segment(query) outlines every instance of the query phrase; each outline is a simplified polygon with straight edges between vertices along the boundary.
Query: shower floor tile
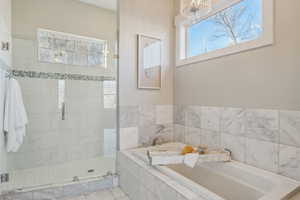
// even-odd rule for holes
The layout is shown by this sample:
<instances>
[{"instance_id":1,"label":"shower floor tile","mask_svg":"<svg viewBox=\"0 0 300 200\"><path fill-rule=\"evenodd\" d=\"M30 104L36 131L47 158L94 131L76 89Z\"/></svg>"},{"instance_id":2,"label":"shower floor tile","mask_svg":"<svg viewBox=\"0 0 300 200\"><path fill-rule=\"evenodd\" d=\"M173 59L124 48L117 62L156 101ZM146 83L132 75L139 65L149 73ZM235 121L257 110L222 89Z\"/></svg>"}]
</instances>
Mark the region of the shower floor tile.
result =
<instances>
[{"instance_id":1,"label":"shower floor tile","mask_svg":"<svg viewBox=\"0 0 300 200\"><path fill-rule=\"evenodd\" d=\"M74 197L62 198L64 199L57 199L60 200L130 200L126 194L119 188L115 188L111 189L103 190L88 194L80 196Z\"/></svg>"},{"instance_id":2,"label":"shower floor tile","mask_svg":"<svg viewBox=\"0 0 300 200\"><path fill-rule=\"evenodd\" d=\"M98 157L90 159L74 161L66 163L56 165L52 166L44 166L36 168L30 169L12 171L10 174L10 184L4 185L3 190L8 191L14 190L18 188L28 188L41 186L48 185L68 183L72 181L75 176L81 178L79 179L84 179L96 177L104 175L109 171L115 171L115 158ZM90 173L88 169L93 169L95 172Z\"/></svg>"}]
</instances>

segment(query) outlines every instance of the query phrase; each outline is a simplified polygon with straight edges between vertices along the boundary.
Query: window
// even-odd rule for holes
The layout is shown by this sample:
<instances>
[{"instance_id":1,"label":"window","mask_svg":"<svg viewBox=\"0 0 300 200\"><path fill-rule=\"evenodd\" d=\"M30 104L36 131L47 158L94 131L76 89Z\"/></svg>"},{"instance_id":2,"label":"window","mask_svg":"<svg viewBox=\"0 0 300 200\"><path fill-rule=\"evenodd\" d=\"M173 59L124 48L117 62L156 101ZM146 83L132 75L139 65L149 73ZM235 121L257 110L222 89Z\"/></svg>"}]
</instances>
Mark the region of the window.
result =
<instances>
[{"instance_id":1,"label":"window","mask_svg":"<svg viewBox=\"0 0 300 200\"><path fill-rule=\"evenodd\" d=\"M197 22L181 17L177 17L177 66L188 64L239 52L272 44L273 40L273 29L272 31L273 21L272 17L273 5L272 0L231 0L231 3L227 3L220 6L214 5L212 11L204 16Z\"/></svg>"},{"instance_id":2,"label":"window","mask_svg":"<svg viewBox=\"0 0 300 200\"><path fill-rule=\"evenodd\" d=\"M53 31L42 29L38 29L38 47L39 61L42 62L58 64L76 65L79 66L96 66L107 67L107 59L108 49L107 41L70 34Z\"/></svg>"},{"instance_id":3,"label":"window","mask_svg":"<svg viewBox=\"0 0 300 200\"><path fill-rule=\"evenodd\" d=\"M116 108L116 81L104 81L103 84L104 104L104 108L107 109L112 109Z\"/></svg>"}]
</instances>

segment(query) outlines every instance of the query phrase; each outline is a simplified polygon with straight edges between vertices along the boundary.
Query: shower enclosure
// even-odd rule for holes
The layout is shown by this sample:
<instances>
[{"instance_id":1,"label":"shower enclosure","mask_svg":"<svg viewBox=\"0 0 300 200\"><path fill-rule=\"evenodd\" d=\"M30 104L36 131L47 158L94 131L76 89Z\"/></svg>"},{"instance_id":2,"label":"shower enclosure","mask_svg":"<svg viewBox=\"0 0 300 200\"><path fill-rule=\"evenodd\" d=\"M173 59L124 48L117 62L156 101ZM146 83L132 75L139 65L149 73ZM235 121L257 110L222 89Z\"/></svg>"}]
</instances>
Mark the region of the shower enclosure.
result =
<instances>
[{"instance_id":1,"label":"shower enclosure","mask_svg":"<svg viewBox=\"0 0 300 200\"><path fill-rule=\"evenodd\" d=\"M10 77L15 79L19 82L29 122L27 126L23 144L17 152L0 152L6 159L0 165L4 165L9 177L9 182L1 184L0 188L5 191L18 190L29 190L40 187L49 187L61 184L68 184L78 180L99 179L115 174L115 155L117 147L116 120L117 97L116 82L117 73L116 48L117 40L116 11L106 9L76 0L53 0L49 1L31 0L11 0L12 9L12 65L6 70L10 73Z\"/></svg>"}]
</instances>

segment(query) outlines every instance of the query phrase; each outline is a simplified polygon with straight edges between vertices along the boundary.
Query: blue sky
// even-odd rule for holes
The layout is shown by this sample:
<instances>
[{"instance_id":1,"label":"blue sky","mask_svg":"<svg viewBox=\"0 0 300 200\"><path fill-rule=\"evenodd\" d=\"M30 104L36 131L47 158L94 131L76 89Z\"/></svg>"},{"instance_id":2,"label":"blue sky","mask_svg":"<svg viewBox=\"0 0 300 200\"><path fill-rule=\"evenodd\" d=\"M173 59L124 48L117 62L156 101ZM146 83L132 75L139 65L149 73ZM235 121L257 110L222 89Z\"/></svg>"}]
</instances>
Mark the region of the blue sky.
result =
<instances>
[{"instance_id":1,"label":"blue sky","mask_svg":"<svg viewBox=\"0 0 300 200\"><path fill-rule=\"evenodd\" d=\"M230 46L232 44L232 40L228 37L221 37L217 38L213 36L217 33L216 29L221 27L215 25L215 23L211 19L213 18L208 18L208 19L200 22L191 26L189 30L189 45L188 56L190 57L205 53L211 51L222 48ZM251 32L243 35L248 38L242 37L244 38L239 38L239 42L242 42L258 38L262 31L261 27L262 21L262 0L244 0L233 7L233 11L246 5L247 9L243 16L238 20L239 24L244 24L248 18L251 14L251 23L254 28Z\"/></svg>"}]
</instances>

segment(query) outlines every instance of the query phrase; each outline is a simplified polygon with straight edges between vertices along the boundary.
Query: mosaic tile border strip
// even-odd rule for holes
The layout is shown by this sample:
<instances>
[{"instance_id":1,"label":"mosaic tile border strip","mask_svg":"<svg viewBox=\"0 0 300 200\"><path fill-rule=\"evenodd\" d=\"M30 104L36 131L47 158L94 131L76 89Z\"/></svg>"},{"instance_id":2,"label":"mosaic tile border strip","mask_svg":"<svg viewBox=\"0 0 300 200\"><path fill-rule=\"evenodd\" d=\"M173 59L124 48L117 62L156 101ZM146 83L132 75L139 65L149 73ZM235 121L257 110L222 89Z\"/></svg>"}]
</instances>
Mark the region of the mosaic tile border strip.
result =
<instances>
[{"instance_id":1,"label":"mosaic tile border strip","mask_svg":"<svg viewBox=\"0 0 300 200\"><path fill-rule=\"evenodd\" d=\"M58 73L48 72L44 72L28 71L16 70L12 70L8 73L10 73L10 77L32 78L46 79L65 80L73 80L92 81L111 81L116 80L115 77L103 76L95 76L76 74Z\"/></svg>"}]
</instances>

